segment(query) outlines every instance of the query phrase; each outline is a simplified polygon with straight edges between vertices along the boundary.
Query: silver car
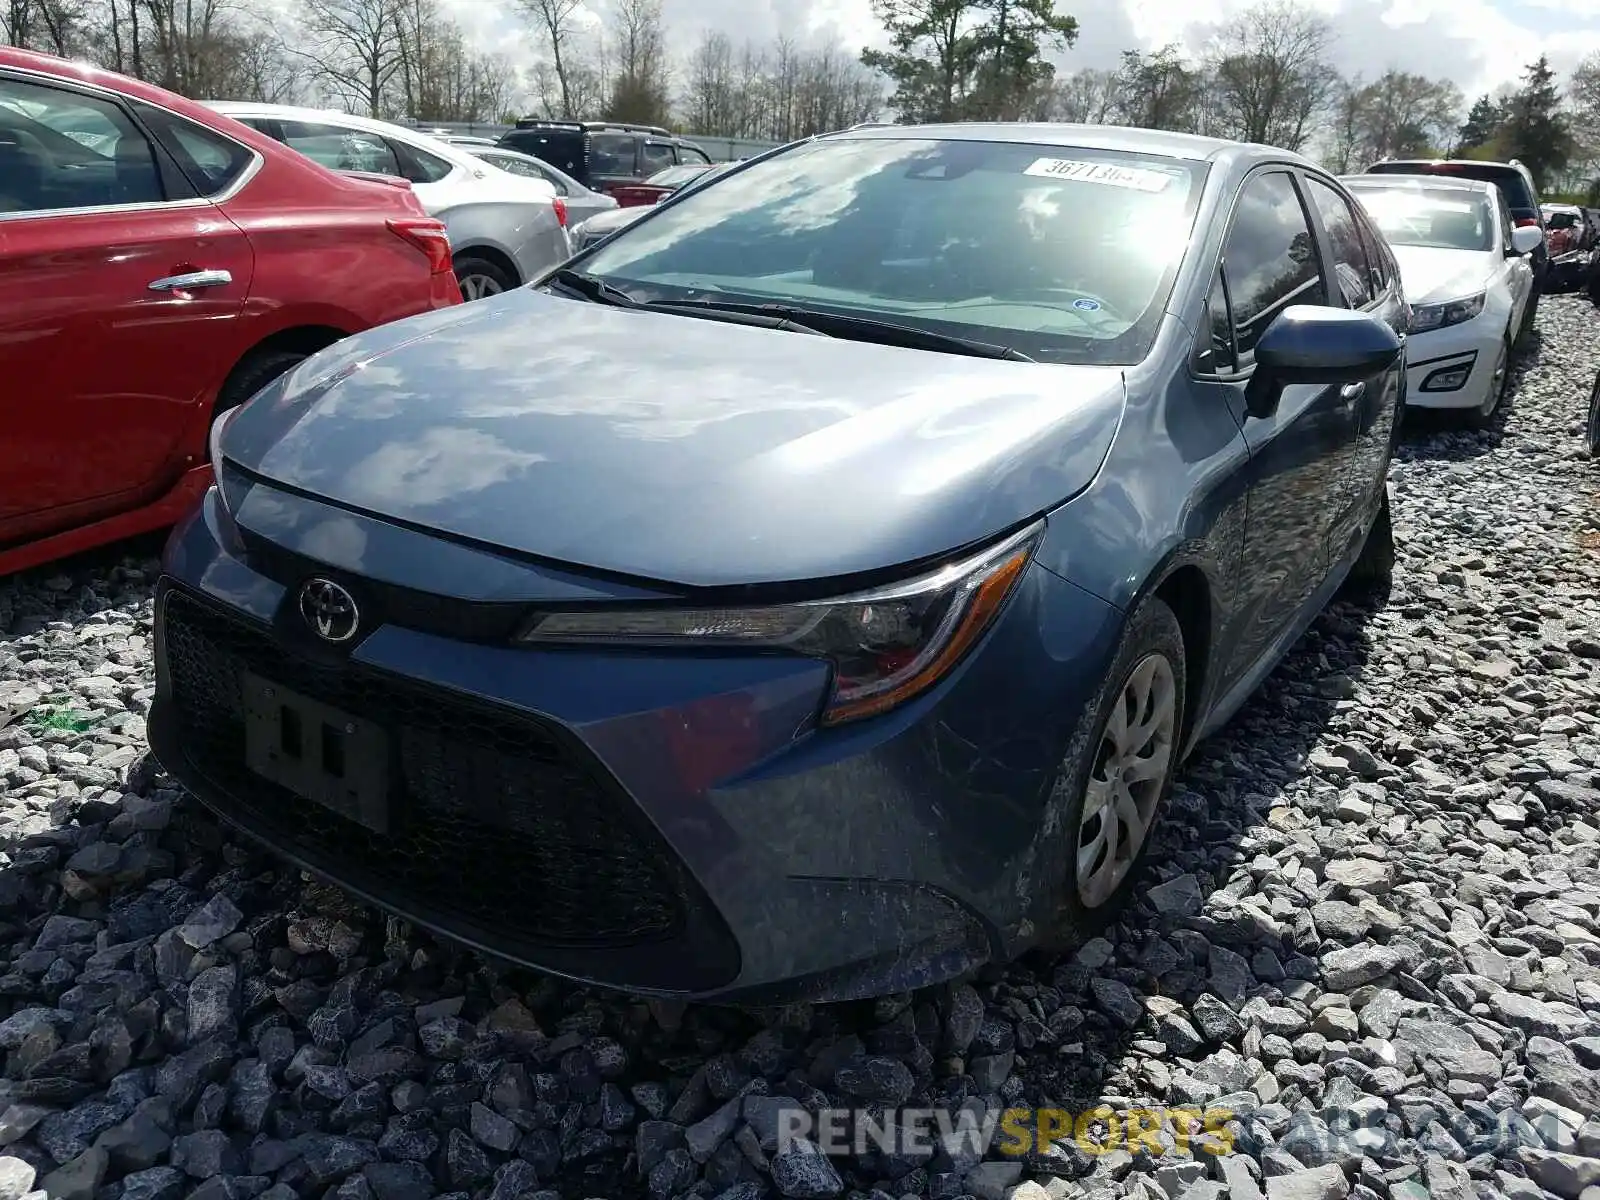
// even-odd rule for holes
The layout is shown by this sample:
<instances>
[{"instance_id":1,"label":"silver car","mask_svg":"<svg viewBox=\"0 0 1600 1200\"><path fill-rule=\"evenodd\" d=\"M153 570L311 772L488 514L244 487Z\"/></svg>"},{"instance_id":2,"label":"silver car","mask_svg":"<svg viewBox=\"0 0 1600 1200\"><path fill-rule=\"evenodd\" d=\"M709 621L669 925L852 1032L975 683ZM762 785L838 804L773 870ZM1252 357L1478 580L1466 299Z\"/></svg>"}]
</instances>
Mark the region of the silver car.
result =
<instances>
[{"instance_id":1,"label":"silver car","mask_svg":"<svg viewBox=\"0 0 1600 1200\"><path fill-rule=\"evenodd\" d=\"M484 161L508 173L549 182L566 203L569 216L569 228L574 228L598 214L619 208L615 198L588 188L550 164L531 155L490 145L468 144L464 139L446 138Z\"/></svg>"},{"instance_id":2,"label":"silver car","mask_svg":"<svg viewBox=\"0 0 1600 1200\"><path fill-rule=\"evenodd\" d=\"M345 113L250 102L215 102L209 106L334 169L384 174L407 179L428 214L445 222L450 238L455 269L464 298L470 301L516 288L571 255L565 203L548 181L515 176L483 162L464 147L452 145L413 129Z\"/></svg>"}]
</instances>

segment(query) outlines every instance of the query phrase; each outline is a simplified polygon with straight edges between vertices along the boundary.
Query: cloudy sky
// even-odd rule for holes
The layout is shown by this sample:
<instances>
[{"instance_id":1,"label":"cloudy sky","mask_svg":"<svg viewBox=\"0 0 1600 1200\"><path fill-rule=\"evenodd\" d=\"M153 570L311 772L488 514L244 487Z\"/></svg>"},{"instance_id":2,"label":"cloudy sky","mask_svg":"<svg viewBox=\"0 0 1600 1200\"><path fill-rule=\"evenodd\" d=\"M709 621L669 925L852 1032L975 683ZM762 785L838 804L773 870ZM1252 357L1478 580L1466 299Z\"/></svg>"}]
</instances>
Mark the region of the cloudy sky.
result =
<instances>
[{"instance_id":1,"label":"cloudy sky","mask_svg":"<svg viewBox=\"0 0 1600 1200\"><path fill-rule=\"evenodd\" d=\"M1388 66L1455 80L1468 97L1515 81L1524 64L1546 51L1559 70L1570 68L1584 53L1600 49L1600 0L1298 0L1307 7L1328 14L1339 34L1336 56L1346 74L1380 75ZM867 0L663 0L665 23L676 47L688 47L707 29L722 30L736 40L766 41L782 33L803 40L836 40L854 49L882 39ZM1062 69L1114 66L1122 49L1179 42L1197 50L1203 47L1216 22L1250 5L1250 0L1057 0L1057 10L1075 15L1081 28L1078 44L1061 59ZM479 42L529 58L538 54L510 0L444 0ZM606 0L590 0L597 11Z\"/></svg>"}]
</instances>

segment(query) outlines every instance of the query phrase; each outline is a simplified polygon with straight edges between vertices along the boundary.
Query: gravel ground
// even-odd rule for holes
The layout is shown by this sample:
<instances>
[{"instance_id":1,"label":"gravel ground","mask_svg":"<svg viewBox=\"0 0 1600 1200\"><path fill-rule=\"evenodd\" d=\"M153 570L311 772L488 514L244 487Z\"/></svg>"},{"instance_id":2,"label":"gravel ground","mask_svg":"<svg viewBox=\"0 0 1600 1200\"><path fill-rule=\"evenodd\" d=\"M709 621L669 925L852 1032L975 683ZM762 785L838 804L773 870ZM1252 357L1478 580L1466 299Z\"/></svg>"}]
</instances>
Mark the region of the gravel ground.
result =
<instances>
[{"instance_id":1,"label":"gravel ground","mask_svg":"<svg viewBox=\"0 0 1600 1200\"><path fill-rule=\"evenodd\" d=\"M43 1193L72 1200L238 1200L577 1197L903 1197L1053 1200L1077 1196L1253 1200L1593 1196L1600 1170L1600 967L1600 466L1579 455L1580 402L1600 363L1600 318L1581 300L1549 299L1503 426L1483 434L1412 428L1393 473L1402 564L1387 608L1330 610L1230 729L1201 749L1177 789L1149 900L1069 961L1021 963L961 986L867 1004L754 1013L645 1004L503 971L444 948L229 840L142 756L143 714L150 696L150 560L99 561L0 583L0 725L0 804L0 1200ZM1209 1107L1235 1112L1232 1154L1095 1152L1098 1126L1022 1158L961 1146L824 1158L802 1142L777 1151L774 1109L901 1103L983 1114L1009 1105Z\"/></svg>"}]
</instances>

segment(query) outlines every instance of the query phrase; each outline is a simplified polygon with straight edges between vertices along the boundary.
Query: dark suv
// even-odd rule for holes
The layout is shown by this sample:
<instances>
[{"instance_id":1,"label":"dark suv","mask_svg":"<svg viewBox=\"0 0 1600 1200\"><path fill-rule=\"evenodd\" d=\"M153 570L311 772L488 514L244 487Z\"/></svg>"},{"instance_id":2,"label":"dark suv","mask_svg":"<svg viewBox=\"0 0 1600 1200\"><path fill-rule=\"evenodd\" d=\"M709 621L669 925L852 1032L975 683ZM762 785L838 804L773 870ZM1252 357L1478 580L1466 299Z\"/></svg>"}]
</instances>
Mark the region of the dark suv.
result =
<instances>
[{"instance_id":1,"label":"dark suv","mask_svg":"<svg viewBox=\"0 0 1600 1200\"><path fill-rule=\"evenodd\" d=\"M1520 161L1496 162L1461 159L1435 160L1384 160L1367 168L1367 173L1383 174L1436 175L1485 181L1495 184L1501 189L1516 226L1534 226L1545 230L1539 199L1531 173ZM1534 273L1532 305L1546 288L1550 261L1547 243L1542 242L1533 252L1530 260Z\"/></svg>"},{"instance_id":2,"label":"dark suv","mask_svg":"<svg viewBox=\"0 0 1600 1200\"><path fill-rule=\"evenodd\" d=\"M499 146L543 159L592 189L609 193L613 187L639 182L666 168L682 164L711 164L706 151L660 127L604 122L571 122L524 118L498 140Z\"/></svg>"}]
</instances>

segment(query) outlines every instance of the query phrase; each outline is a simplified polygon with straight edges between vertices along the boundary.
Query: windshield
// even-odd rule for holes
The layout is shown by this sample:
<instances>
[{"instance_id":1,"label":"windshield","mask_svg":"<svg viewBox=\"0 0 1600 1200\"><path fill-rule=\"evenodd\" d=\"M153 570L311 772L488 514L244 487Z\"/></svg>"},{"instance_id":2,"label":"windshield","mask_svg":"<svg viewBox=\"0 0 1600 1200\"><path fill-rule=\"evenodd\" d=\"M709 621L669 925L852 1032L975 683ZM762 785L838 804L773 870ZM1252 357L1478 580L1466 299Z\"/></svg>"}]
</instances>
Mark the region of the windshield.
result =
<instances>
[{"instance_id":1,"label":"windshield","mask_svg":"<svg viewBox=\"0 0 1600 1200\"><path fill-rule=\"evenodd\" d=\"M1390 244L1396 245L1474 251L1489 251L1494 247L1495 228L1487 197L1458 189L1377 189L1357 186L1352 189Z\"/></svg>"},{"instance_id":2,"label":"windshield","mask_svg":"<svg viewBox=\"0 0 1600 1200\"><path fill-rule=\"evenodd\" d=\"M580 267L641 299L716 299L776 303L895 321L941 333L1013 347L1032 358L1060 362L1133 363L1146 354L1188 241L1207 165L1199 162L1052 146L905 137L826 138L745 166L732 182L697 188L597 249Z\"/></svg>"}]
</instances>

